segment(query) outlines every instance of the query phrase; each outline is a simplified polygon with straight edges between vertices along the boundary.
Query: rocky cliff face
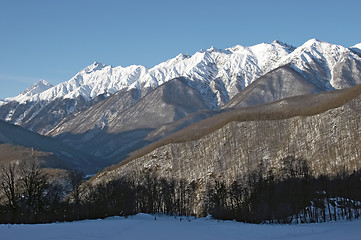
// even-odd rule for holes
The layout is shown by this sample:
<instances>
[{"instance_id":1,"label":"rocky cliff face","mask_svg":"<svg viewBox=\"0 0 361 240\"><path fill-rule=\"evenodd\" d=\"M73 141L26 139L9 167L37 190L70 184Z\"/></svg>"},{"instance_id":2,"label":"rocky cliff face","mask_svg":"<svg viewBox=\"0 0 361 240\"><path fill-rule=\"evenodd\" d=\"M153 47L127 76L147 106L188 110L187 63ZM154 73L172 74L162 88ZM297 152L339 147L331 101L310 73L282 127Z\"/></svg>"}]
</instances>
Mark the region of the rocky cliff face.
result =
<instances>
[{"instance_id":1,"label":"rocky cliff face","mask_svg":"<svg viewBox=\"0 0 361 240\"><path fill-rule=\"evenodd\" d=\"M243 175L262 167L266 172L271 169L277 171L282 163L282 159L290 155L306 160L313 175L318 176L322 174L332 175L345 171L350 172L361 168L361 84L356 87L343 91L304 97L304 104L300 103L300 98L288 99L258 108L244 110L242 114L239 110L217 115L206 131L198 127L203 136L188 137L184 135L197 128L192 126L183 130L182 134L175 135L168 143L166 141L158 146L153 150L148 149L146 154L124 162L118 166L101 173L93 180L94 184L105 182L123 176L140 176L146 172L156 173L160 177L180 179L197 183L204 188L208 182L219 180L230 183ZM221 126L217 122L228 117L229 121ZM198 126L207 125L210 121L202 121ZM245 116L252 112L252 117ZM307 109L302 111L298 109Z\"/></svg>"}]
</instances>

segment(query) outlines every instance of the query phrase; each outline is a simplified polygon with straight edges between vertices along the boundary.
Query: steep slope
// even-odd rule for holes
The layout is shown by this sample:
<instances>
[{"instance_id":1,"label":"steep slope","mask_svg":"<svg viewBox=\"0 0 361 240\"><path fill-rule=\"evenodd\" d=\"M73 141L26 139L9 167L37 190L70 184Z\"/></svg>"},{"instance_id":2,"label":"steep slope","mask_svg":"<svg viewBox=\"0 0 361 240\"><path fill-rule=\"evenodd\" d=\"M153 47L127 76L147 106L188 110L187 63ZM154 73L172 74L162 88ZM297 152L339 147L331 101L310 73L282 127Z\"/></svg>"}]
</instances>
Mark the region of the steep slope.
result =
<instances>
[{"instance_id":1,"label":"steep slope","mask_svg":"<svg viewBox=\"0 0 361 240\"><path fill-rule=\"evenodd\" d=\"M156 129L149 133L146 139L152 142L155 140L161 139L174 133L183 129L192 124L212 117L223 112L228 111L228 109L223 109L225 110L203 110L190 114L185 117L173 122L164 125Z\"/></svg>"},{"instance_id":2,"label":"steep slope","mask_svg":"<svg viewBox=\"0 0 361 240\"><path fill-rule=\"evenodd\" d=\"M361 58L359 56L349 49L341 46L314 39L311 39L298 48L280 61L279 60L278 66L283 66L288 64L295 70L301 73L303 77L312 82L322 89L341 89L353 86L357 84L361 83Z\"/></svg>"},{"instance_id":3,"label":"steep slope","mask_svg":"<svg viewBox=\"0 0 361 240\"><path fill-rule=\"evenodd\" d=\"M263 166L265 174L271 169L279 168L282 158L292 155L298 158L305 159L310 167L311 174L317 177L321 174L332 175L345 171L350 173L361 168L361 152L359 147L361 143L360 135L361 131L360 117L361 95L361 85L346 90L289 98L273 103L250 108L238 109L220 114L191 126L143 149L133 154L131 158L101 173L92 180L93 184L102 183L125 175L140 176L146 172L154 173L161 177L180 179L197 183L199 191L203 191L207 183L219 180L229 183Z\"/></svg>"},{"instance_id":4,"label":"steep slope","mask_svg":"<svg viewBox=\"0 0 361 240\"><path fill-rule=\"evenodd\" d=\"M120 90L116 93L110 97L98 102L89 108L85 110L74 115L64 119L60 124L50 131L52 133L51 135L64 133L65 132L82 133L92 129L102 129L107 127L108 122L121 113L139 101L141 97L139 91L135 89L131 89L133 90L127 91Z\"/></svg>"},{"instance_id":5,"label":"steep slope","mask_svg":"<svg viewBox=\"0 0 361 240\"><path fill-rule=\"evenodd\" d=\"M274 101L287 97L295 96L351 87L361 83L361 58L349 49L336 45L314 39L311 39L287 56L280 60L278 64L280 67L267 73L255 81L248 87L243 90L224 106L224 108L233 107L244 107L268 103Z\"/></svg>"},{"instance_id":6,"label":"steep slope","mask_svg":"<svg viewBox=\"0 0 361 240\"><path fill-rule=\"evenodd\" d=\"M57 98L50 102L46 101L33 101L35 102L28 101L21 103L14 101L8 102L0 106L0 119L4 120L8 122L16 124L35 132L42 134L46 133L48 131L65 118L72 114L76 114L76 113L86 109L94 104L99 101L103 100L104 96L101 95L91 101L87 101L82 97L80 96L75 99L63 99Z\"/></svg>"},{"instance_id":7,"label":"steep slope","mask_svg":"<svg viewBox=\"0 0 361 240\"><path fill-rule=\"evenodd\" d=\"M207 103L203 99L202 95L187 85L187 80L184 78L178 78L164 84L152 91L129 108L123 111L118 111L118 106L122 106L125 100L124 96L128 96L130 100L134 99L128 91L120 97L116 94L97 104L71 119L57 126L49 134L78 149L96 156L102 159L117 159L126 157L132 151L149 143L146 139L148 134L155 129L184 117L191 113L204 109L208 109ZM139 96L135 89L132 95ZM105 161L104 166L109 163Z\"/></svg>"},{"instance_id":8,"label":"steep slope","mask_svg":"<svg viewBox=\"0 0 361 240\"><path fill-rule=\"evenodd\" d=\"M319 87L312 82L307 80L299 73L290 67L288 66L282 66L266 74L255 81L246 88L239 93L226 104L223 108L247 107L251 106L264 104L276 101L285 98L295 96L310 94L320 92L326 90Z\"/></svg>"},{"instance_id":9,"label":"steep slope","mask_svg":"<svg viewBox=\"0 0 361 240\"><path fill-rule=\"evenodd\" d=\"M54 154L58 158L62 160L68 166L72 168L76 168L86 172L94 171L93 165L96 163L94 159L88 155L75 150L70 147L63 144L56 140L49 137L45 137L30 131L22 128L18 126L13 125L0 120L0 144L8 144L20 146L29 148L33 148L40 151L49 153L49 155Z\"/></svg>"}]
</instances>

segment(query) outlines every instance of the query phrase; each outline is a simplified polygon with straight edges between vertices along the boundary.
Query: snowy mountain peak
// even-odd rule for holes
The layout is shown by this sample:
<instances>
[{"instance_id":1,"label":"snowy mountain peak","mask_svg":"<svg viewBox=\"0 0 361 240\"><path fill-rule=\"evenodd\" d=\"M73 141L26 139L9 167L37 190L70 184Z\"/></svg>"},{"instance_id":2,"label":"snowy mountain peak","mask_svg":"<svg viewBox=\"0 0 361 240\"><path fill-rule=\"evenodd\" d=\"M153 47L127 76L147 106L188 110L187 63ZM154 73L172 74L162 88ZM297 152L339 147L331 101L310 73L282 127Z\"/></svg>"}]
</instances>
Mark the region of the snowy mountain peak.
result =
<instances>
[{"instance_id":1,"label":"snowy mountain peak","mask_svg":"<svg viewBox=\"0 0 361 240\"><path fill-rule=\"evenodd\" d=\"M41 79L30 87L25 90L18 95L21 96L32 96L36 94L38 94L47 90L54 86L45 80Z\"/></svg>"},{"instance_id":2,"label":"snowy mountain peak","mask_svg":"<svg viewBox=\"0 0 361 240\"><path fill-rule=\"evenodd\" d=\"M351 49L351 50L361 55L361 43L355 45L349 48Z\"/></svg>"},{"instance_id":3,"label":"snowy mountain peak","mask_svg":"<svg viewBox=\"0 0 361 240\"><path fill-rule=\"evenodd\" d=\"M282 43L284 42L277 40L275 40L271 43L274 44L285 45L285 43Z\"/></svg>"},{"instance_id":4,"label":"snowy mountain peak","mask_svg":"<svg viewBox=\"0 0 361 240\"><path fill-rule=\"evenodd\" d=\"M349 51L348 49L340 45L333 44L315 39L311 39L305 43L300 47L296 49L293 53L295 55L300 54L298 55L307 54L310 58L311 54L314 57L325 60L333 65L338 61L339 61L343 54ZM306 59L307 60L307 56L304 56Z\"/></svg>"},{"instance_id":5,"label":"snowy mountain peak","mask_svg":"<svg viewBox=\"0 0 361 240\"><path fill-rule=\"evenodd\" d=\"M202 49L197 52L202 53L210 53L214 52L219 53L230 54L233 52L228 49L219 49L213 46L209 47L211 48L206 49Z\"/></svg>"},{"instance_id":6,"label":"snowy mountain peak","mask_svg":"<svg viewBox=\"0 0 361 240\"><path fill-rule=\"evenodd\" d=\"M167 62L169 61L174 63L177 62L182 61L191 57L187 54L180 53L182 54L179 54L174 58L167 61Z\"/></svg>"},{"instance_id":7,"label":"snowy mountain peak","mask_svg":"<svg viewBox=\"0 0 361 240\"><path fill-rule=\"evenodd\" d=\"M41 79L37 82L40 82L45 85L49 85L52 86L52 84L43 79Z\"/></svg>"},{"instance_id":8,"label":"snowy mountain peak","mask_svg":"<svg viewBox=\"0 0 361 240\"><path fill-rule=\"evenodd\" d=\"M100 70L107 66L108 65L101 64L103 63L97 62L95 61L94 63L88 66L81 71L88 72L90 72Z\"/></svg>"},{"instance_id":9,"label":"snowy mountain peak","mask_svg":"<svg viewBox=\"0 0 361 240\"><path fill-rule=\"evenodd\" d=\"M42 79L40 80L25 90L18 95L14 97L6 98L4 102L0 103L0 105L4 104L5 102L9 102L14 101L23 102L34 97L35 96L37 96L47 90L52 88L54 86L45 80Z\"/></svg>"},{"instance_id":10,"label":"snowy mountain peak","mask_svg":"<svg viewBox=\"0 0 361 240\"><path fill-rule=\"evenodd\" d=\"M313 39L310 39L303 44L304 45L310 45L320 43L328 43L323 41L322 41L315 38L311 38Z\"/></svg>"},{"instance_id":11,"label":"snowy mountain peak","mask_svg":"<svg viewBox=\"0 0 361 240\"><path fill-rule=\"evenodd\" d=\"M270 44L275 45L279 45L279 46L287 48L290 52L291 52L297 48L293 46L278 40L276 40L274 41Z\"/></svg>"},{"instance_id":12,"label":"snowy mountain peak","mask_svg":"<svg viewBox=\"0 0 361 240\"><path fill-rule=\"evenodd\" d=\"M301 74L305 78L314 84L318 85L320 88L335 89L339 89L343 86L340 79L337 79L339 74L334 71L335 67L340 65L346 58L355 58L357 54L353 54L349 49L337 44L333 44L315 39L310 39L301 46L295 49L295 50L276 64L279 66L290 65L293 69Z\"/></svg>"},{"instance_id":13,"label":"snowy mountain peak","mask_svg":"<svg viewBox=\"0 0 361 240\"><path fill-rule=\"evenodd\" d=\"M215 52L227 54L231 54L233 53L229 50L225 49L219 49L213 46L210 48L206 50L209 52Z\"/></svg>"},{"instance_id":14,"label":"snowy mountain peak","mask_svg":"<svg viewBox=\"0 0 361 240\"><path fill-rule=\"evenodd\" d=\"M321 54L332 55L337 55L342 52L346 52L349 50L348 49L340 45L328 43L329 42L322 41L315 39L311 39L306 42L300 47L296 49L296 53L299 51L308 52L316 55L316 56Z\"/></svg>"},{"instance_id":15,"label":"snowy mountain peak","mask_svg":"<svg viewBox=\"0 0 361 240\"><path fill-rule=\"evenodd\" d=\"M361 43L359 43L357 44L350 48L357 48L361 50Z\"/></svg>"},{"instance_id":16,"label":"snowy mountain peak","mask_svg":"<svg viewBox=\"0 0 361 240\"><path fill-rule=\"evenodd\" d=\"M245 50L243 49L247 48L241 45L235 45L235 46L225 49L228 50L232 52L235 52Z\"/></svg>"}]
</instances>

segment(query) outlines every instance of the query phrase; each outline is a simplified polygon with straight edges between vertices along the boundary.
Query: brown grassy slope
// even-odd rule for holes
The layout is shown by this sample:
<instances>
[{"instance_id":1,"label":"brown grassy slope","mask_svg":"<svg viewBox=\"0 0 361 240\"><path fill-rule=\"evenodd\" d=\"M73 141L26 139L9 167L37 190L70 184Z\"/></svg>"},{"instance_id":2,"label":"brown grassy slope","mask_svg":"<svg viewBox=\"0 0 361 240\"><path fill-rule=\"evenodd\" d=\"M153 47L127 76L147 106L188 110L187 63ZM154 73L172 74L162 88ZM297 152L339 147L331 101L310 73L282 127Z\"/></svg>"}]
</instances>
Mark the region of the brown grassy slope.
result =
<instances>
[{"instance_id":1,"label":"brown grassy slope","mask_svg":"<svg viewBox=\"0 0 361 240\"><path fill-rule=\"evenodd\" d=\"M307 95L288 98L268 104L247 108L235 109L231 111L222 113L210 118L194 124L161 140L151 144L137 151L133 152L129 158L121 162L104 170L107 171L114 169L126 164L135 159L145 155L162 146L172 143L178 143L196 140L221 128L232 121L244 122L249 121L278 120L291 118L297 116L312 116L343 105L355 98L361 94L361 85L357 85L357 86L347 89L330 92L311 95Z\"/></svg>"},{"instance_id":2,"label":"brown grassy slope","mask_svg":"<svg viewBox=\"0 0 361 240\"><path fill-rule=\"evenodd\" d=\"M19 162L35 160L38 161L40 166L44 168L67 168L66 164L51 153L44 152L34 149L15 145L7 144L0 144L0 166L2 166L15 161Z\"/></svg>"}]
</instances>

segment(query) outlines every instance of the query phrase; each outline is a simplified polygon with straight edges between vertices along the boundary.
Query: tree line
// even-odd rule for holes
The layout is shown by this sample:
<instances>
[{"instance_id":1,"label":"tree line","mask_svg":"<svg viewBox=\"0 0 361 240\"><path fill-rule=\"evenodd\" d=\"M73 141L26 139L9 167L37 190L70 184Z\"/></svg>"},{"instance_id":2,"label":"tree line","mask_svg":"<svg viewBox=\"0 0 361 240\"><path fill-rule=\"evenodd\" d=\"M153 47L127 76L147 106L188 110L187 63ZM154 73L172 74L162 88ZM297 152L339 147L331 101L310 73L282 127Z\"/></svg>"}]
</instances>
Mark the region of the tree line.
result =
<instances>
[{"instance_id":1,"label":"tree line","mask_svg":"<svg viewBox=\"0 0 361 240\"><path fill-rule=\"evenodd\" d=\"M235 181L231 184L227 185L221 182L216 182L214 186L210 188L212 198L210 202L212 204L209 210L213 217L221 219L234 219L238 221L254 223L305 223L335 221L343 219L356 219L360 217L361 211L361 171L356 171L349 175L345 170L336 176L332 177L322 175L316 178L311 174L306 161L292 156L288 156L282 160L282 167L275 172L271 171L265 172L263 167L259 166L258 170L249 174L240 181Z\"/></svg>"},{"instance_id":2,"label":"tree line","mask_svg":"<svg viewBox=\"0 0 361 240\"><path fill-rule=\"evenodd\" d=\"M282 166L277 170L267 170L262 165L258 167L257 171L251 172L230 183L215 179L206 183L162 178L151 172L144 173L141 177L129 176L110 181L105 183L93 185L84 182L82 174L78 172L69 172L65 185L63 181L54 181L40 168L34 163L17 165L12 163L3 168L0 177L0 223L36 223L60 221L70 221L83 219L102 218L110 216L127 216L141 212L146 213L162 213L170 215L195 216L204 216L209 214L218 219L234 219L238 221L256 223L287 223L320 222L359 218L361 211L361 170L350 174L345 171L335 177L322 176L315 178L311 174L306 161L292 156L288 156L282 160Z\"/></svg>"}]
</instances>

